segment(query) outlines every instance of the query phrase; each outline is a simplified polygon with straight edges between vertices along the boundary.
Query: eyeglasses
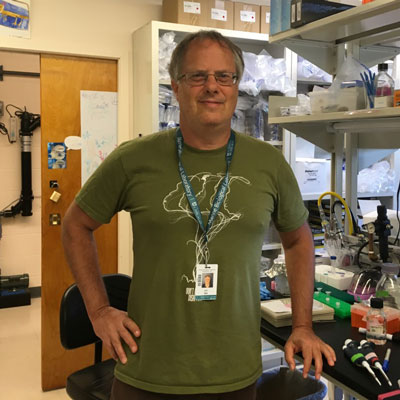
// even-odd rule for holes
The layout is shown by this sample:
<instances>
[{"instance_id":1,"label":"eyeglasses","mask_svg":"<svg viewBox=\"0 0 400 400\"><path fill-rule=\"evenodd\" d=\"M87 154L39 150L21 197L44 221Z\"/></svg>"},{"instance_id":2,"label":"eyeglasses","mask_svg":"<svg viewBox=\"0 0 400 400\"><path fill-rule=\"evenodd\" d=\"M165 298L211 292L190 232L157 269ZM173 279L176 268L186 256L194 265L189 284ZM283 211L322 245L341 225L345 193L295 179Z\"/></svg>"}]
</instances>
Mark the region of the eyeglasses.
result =
<instances>
[{"instance_id":1,"label":"eyeglasses","mask_svg":"<svg viewBox=\"0 0 400 400\"><path fill-rule=\"evenodd\" d=\"M237 83L238 77L235 73L231 72L220 72L210 73L199 71L194 72L190 72L182 75L178 77L178 80L184 79L191 86L202 86L208 81L208 76L213 75L217 83L223 86L231 86Z\"/></svg>"}]
</instances>

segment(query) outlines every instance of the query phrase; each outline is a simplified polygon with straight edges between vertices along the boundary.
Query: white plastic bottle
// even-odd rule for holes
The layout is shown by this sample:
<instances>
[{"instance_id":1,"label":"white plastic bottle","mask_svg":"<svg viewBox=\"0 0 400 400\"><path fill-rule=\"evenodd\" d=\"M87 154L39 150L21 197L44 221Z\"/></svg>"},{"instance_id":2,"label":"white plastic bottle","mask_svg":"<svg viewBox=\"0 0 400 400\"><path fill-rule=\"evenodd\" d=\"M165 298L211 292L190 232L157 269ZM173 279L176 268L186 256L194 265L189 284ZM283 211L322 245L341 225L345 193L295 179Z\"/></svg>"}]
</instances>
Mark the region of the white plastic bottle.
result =
<instances>
[{"instance_id":1,"label":"white plastic bottle","mask_svg":"<svg viewBox=\"0 0 400 400\"><path fill-rule=\"evenodd\" d=\"M374 85L375 92L374 107L376 108L393 107L394 95L394 89L395 83L391 76L387 73L388 69L388 64L382 63L378 65L378 73L375 78Z\"/></svg>"},{"instance_id":2,"label":"white plastic bottle","mask_svg":"<svg viewBox=\"0 0 400 400\"><path fill-rule=\"evenodd\" d=\"M380 298L371 298L370 303L370 308L366 316L366 339L371 342L375 343L377 345L382 345L386 343L386 323L387 323L385 314L383 310L383 300Z\"/></svg>"}]
</instances>

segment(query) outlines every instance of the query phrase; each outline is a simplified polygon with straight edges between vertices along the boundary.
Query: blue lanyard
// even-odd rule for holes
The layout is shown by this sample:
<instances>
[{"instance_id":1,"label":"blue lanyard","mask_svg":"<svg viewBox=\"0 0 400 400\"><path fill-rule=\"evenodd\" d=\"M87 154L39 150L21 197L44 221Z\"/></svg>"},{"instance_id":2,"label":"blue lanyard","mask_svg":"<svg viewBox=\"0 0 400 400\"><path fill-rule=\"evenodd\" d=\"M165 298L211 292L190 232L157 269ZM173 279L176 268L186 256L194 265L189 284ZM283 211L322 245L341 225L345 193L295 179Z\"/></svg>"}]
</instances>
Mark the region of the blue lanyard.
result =
<instances>
[{"instance_id":1,"label":"blue lanyard","mask_svg":"<svg viewBox=\"0 0 400 400\"><path fill-rule=\"evenodd\" d=\"M220 184L214 199L206 227L204 225L200 208L192 186L183 166L181 158L183 150L184 142L182 134L179 127L176 132L176 144L178 159L178 167L184 189L187 199L196 219L204 234L204 240L207 244L207 234L213 223L224 200L229 186L229 169L233 156L235 144L235 136L233 131L231 131L230 137L227 145L225 158L226 160L226 172L224 178Z\"/></svg>"}]
</instances>

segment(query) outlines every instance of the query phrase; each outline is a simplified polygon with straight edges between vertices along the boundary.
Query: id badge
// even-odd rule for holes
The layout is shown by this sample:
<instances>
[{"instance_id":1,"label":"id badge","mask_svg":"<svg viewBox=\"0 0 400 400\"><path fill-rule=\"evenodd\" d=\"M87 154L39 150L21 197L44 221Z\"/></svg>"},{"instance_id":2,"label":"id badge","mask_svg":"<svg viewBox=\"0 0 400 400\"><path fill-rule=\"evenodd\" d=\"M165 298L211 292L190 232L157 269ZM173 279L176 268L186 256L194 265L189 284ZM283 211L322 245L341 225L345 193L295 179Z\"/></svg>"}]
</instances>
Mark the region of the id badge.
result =
<instances>
[{"instance_id":1,"label":"id badge","mask_svg":"<svg viewBox=\"0 0 400 400\"><path fill-rule=\"evenodd\" d=\"M218 271L218 264L197 264L196 269L196 276L195 299L196 301L211 300L216 300L217 293Z\"/></svg>"}]
</instances>

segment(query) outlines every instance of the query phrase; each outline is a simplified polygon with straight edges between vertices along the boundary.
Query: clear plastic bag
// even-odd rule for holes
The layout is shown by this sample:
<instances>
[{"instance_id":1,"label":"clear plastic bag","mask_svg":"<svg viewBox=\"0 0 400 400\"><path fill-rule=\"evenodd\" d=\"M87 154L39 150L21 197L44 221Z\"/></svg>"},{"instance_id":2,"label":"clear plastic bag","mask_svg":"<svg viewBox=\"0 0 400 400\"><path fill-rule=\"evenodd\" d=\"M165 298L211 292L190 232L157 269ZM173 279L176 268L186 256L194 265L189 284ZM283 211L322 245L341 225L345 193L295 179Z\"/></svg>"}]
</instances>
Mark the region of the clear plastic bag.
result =
<instances>
[{"instance_id":1,"label":"clear plastic bag","mask_svg":"<svg viewBox=\"0 0 400 400\"><path fill-rule=\"evenodd\" d=\"M231 128L239 132L244 133L253 137L263 140L265 139L265 134L268 129L267 121L268 119L268 102L260 95L255 97L241 94L238 98L236 109L231 122Z\"/></svg>"},{"instance_id":2,"label":"clear plastic bag","mask_svg":"<svg viewBox=\"0 0 400 400\"><path fill-rule=\"evenodd\" d=\"M159 88L159 130L170 129L179 126L179 106L175 97L172 90L166 86L160 85Z\"/></svg>"},{"instance_id":3,"label":"clear plastic bag","mask_svg":"<svg viewBox=\"0 0 400 400\"><path fill-rule=\"evenodd\" d=\"M358 175L358 189L357 189L359 193L382 193L390 191L394 191L395 175L394 170L390 169L390 163L384 160L374 164L372 167L361 170Z\"/></svg>"},{"instance_id":4,"label":"clear plastic bag","mask_svg":"<svg viewBox=\"0 0 400 400\"><path fill-rule=\"evenodd\" d=\"M287 95L295 92L295 87L289 78L286 77L286 65L284 59L275 59L264 50L262 50L259 55L247 52L243 52L243 56L245 64L244 74L239 85L239 89L253 96L257 96L262 90L271 91L277 91Z\"/></svg>"},{"instance_id":5,"label":"clear plastic bag","mask_svg":"<svg viewBox=\"0 0 400 400\"><path fill-rule=\"evenodd\" d=\"M159 38L159 80L167 80L170 78L169 74L168 69L172 54L177 44L174 39L175 39L175 32L168 32L164 34Z\"/></svg>"},{"instance_id":6,"label":"clear plastic bag","mask_svg":"<svg viewBox=\"0 0 400 400\"><path fill-rule=\"evenodd\" d=\"M305 79L319 81L328 82L332 82L332 76L326 72L302 57L298 56L297 73L297 79Z\"/></svg>"},{"instance_id":7,"label":"clear plastic bag","mask_svg":"<svg viewBox=\"0 0 400 400\"><path fill-rule=\"evenodd\" d=\"M369 70L369 69L353 57L347 57L341 66L331 86L328 90L331 99L331 103L337 105L337 108L329 111L347 111L365 108L365 94L362 80L362 74Z\"/></svg>"}]
</instances>

